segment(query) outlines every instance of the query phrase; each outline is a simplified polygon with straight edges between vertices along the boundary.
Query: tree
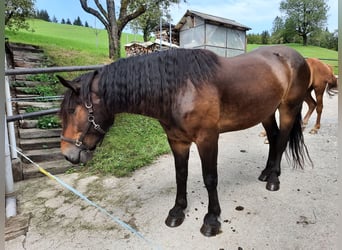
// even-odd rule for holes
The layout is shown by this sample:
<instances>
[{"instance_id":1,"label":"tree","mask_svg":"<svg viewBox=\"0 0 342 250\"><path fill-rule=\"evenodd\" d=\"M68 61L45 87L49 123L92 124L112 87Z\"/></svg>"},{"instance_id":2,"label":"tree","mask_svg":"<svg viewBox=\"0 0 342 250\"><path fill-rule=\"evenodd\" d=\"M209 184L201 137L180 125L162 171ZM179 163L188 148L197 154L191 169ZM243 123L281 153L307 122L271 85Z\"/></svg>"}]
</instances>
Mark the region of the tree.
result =
<instances>
[{"instance_id":1,"label":"tree","mask_svg":"<svg viewBox=\"0 0 342 250\"><path fill-rule=\"evenodd\" d=\"M52 19L52 22L57 23L58 23L58 20L55 15L54 15Z\"/></svg>"},{"instance_id":2,"label":"tree","mask_svg":"<svg viewBox=\"0 0 342 250\"><path fill-rule=\"evenodd\" d=\"M67 18L66 24L71 25L72 24L69 18Z\"/></svg>"},{"instance_id":3,"label":"tree","mask_svg":"<svg viewBox=\"0 0 342 250\"><path fill-rule=\"evenodd\" d=\"M326 0L282 0L280 4L280 11L285 12L285 23L291 24L294 28L296 33L303 39L303 45L307 45L308 40L308 36L313 32L318 29L322 29L326 23L327 17L327 12L329 8L325 1Z\"/></svg>"},{"instance_id":4,"label":"tree","mask_svg":"<svg viewBox=\"0 0 342 250\"><path fill-rule=\"evenodd\" d=\"M269 40L270 36L268 31L266 30L262 32L261 35L261 43L264 44L268 44L269 42Z\"/></svg>"},{"instance_id":5,"label":"tree","mask_svg":"<svg viewBox=\"0 0 342 250\"><path fill-rule=\"evenodd\" d=\"M304 40L303 39L298 33L296 30L296 24L294 20L292 19L287 19L284 24L284 29L282 35L283 33L283 39L284 43L299 43Z\"/></svg>"},{"instance_id":6,"label":"tree","mask_svg":"<svg viewBox=\"0 0 342 250\"><path fill-rule=\"evenodd\" d=\"M50 17L48 13L47 10L37 10L36 13L35 17L38 19L40 19L48 22L52 21L50 19Z\"/></svg>"},{"instance_id":7,"label":"tree","mask_svg":"<svg viewBox=\"0 0 342 250\"><path fill-rule=\"evenodd\" d=\"M66 24L65 19L63 17L61 20L61 24Z\"/></svg>"},{"instance_id":8,"label":"tree","mask_svg":"<svg viewBox=\"0 0 342 250\"><path fill-rule=\"evenodd\" d=\"M82 22L79 16L78 15L77 19L74 20L73 25L79 26L83 26Z\"/></svg>"},{"instance_id":9,"label":"tree","mask_svg":"<svg viewBox=\"0 0 342 250\"><path fill-rule=\"evenodd\" d=\"M260 34L250 33L248 35L247 33L247 38L248 44L261 44L261 36Z\"/></svg>"},{"instance_id":10,"label":"tree","mask_svg":"<svg viewBox=\"0 0 342 250\"><path fill-rule=\"evenodd\" d=\"M96 4L96 9L88 5L88 0L80 0L81 5L84 11L93 15L103 24L108 34L109 46L109 58L114 59L114 60L120 58L120 41L121 35L123 30L129 22L142 15L148 10L153 10L158 9L162 6L167 9L171 4L178 3L182 0L120 0L120 7L118 12L116 12L116 6L114 0L106 0L106 8L101 4L99 0L94 0L95 6Z\"/></svg>"},{"instance_id":11,"label":"tree","mask_svg":"<svg viewBox=\"0 0 342 250\"><path fill-rule=\"evenodd\" d=\"M26 20L28 18L32 16L34 16L35 11L34 8L34 0L5 0L5 24L8 29L14 30L25 29L29 30L29 25Z\"/></svg>"},{"instance_id":12,"label":"tree","mask_svg":"<svg viewBox=\"0 0 342 250\"><path fill-rule=\"evenodd\" d=\"M310 36L310 42L309 40L310 45L320 46L321 47L336 50L337 52L338 48L338 30L336 30L333 32L332 33L326 28L325 30L321 30L316 33L312 36Z\"/></svg>"},{"instance_id":13,"label":"tree","mask_svg":"<svg viewBox=\"0 0 342 250\"><path fill-rule=\"evenodd\" d=\"M150 40L151 38L151 32L157 27L160 22L160 18L162 15L162 11L161 9L157 9L152 11L147 11L143 14L139 16L139 17L131 21L131 27L134 31L141 30L143 33L143 38L145 42ZM165 20L162 22L165 23Z\"/></svg>"},{"instance_id":14,"label":"tree","mask_svg":"<svg viewBox=\"0 0 342 250\"><path fill-rule=\"evenodd\" d=\"M273 22L271 38L272 39L272 43L279 44L283 43L283 34L284 28L285 26L283 21L281 17L277 16L274 20Z\"/></svg>"}]
</instances>

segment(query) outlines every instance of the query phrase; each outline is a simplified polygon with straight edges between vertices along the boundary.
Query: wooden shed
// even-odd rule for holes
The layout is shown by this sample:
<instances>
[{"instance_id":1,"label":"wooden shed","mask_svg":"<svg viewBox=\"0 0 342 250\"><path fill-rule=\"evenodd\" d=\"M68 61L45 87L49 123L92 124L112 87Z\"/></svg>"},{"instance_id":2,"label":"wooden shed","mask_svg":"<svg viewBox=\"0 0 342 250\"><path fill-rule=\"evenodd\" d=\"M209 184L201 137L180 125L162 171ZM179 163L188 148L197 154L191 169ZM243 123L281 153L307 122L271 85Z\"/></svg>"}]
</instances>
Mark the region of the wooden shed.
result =
<instances>
[{"instance_id":1,"label":"wooden shed","mask_svg":"<svg viewBox=\"0 0 342 250\"><path fill-rule=\"evenodd\" d=\"M246 31L252 29L233 20L202 13L196 11L188 10L175 27L175 31L179 34L179 43L181 48L203 48L211 50L221 56L230 57L238 55L246 52L246 43L247 45Z\"/></svg>"}]
</instances>

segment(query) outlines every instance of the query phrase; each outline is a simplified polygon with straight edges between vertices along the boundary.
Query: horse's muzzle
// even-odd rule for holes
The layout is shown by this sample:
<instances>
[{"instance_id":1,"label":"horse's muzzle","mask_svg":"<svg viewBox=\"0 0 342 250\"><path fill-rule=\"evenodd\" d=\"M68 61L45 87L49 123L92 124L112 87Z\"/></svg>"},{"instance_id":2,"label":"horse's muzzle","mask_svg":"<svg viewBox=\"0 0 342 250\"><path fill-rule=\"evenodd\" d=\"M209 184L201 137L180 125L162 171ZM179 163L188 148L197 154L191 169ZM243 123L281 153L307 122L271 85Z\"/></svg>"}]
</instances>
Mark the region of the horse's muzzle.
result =
<instances>
[{"instance_id":1,"label":"horse's muzzle","mask_svg":"<svg viewBox=\"0 0 342 250\"><path fill-rule=\"evenodd\" d=\"M77 164L81 163L85 164L87 162L92 158L93 154L94 151L88 150L82 150L78 148L74 147L70 148L69 148L64 152L62 152L66 160L67 160L73 164Z\"/></svg>"}]
</instances>

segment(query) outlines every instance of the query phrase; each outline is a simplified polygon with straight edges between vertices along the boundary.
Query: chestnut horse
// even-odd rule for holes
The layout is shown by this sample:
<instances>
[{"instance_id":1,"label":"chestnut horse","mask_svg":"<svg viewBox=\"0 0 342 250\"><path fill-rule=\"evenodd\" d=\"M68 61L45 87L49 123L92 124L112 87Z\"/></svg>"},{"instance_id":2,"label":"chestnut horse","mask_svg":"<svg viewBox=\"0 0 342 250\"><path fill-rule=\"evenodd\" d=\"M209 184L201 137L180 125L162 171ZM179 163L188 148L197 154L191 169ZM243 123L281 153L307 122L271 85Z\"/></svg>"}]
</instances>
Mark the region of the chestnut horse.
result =
<instances>
[{"instance_id":1,"label":"chestnut horse","mask_svg":"<svg viewBox=\"0 0 342 250\"><path fill-rule=\"evenodd\" d=\"M334 74L332 67L329 65L324 63L318 59L312 58L307 58L306 60L309 66L311 73L311 79L310 83L305 100L308 106L308 110L303 120L303 125L306 126L311 115L316 108L317 115L316 122L315 126L311 129L310 134L316 134L320 128L320 124L321 116L323 108L323 95L325 90L331 96L335 94L337 90L337 79ZM311 94L313 89L316 97L316 102Z\"/></svg>"},{"instance_id":2,"label":"chestnut horse","mask_svg":"<svg viewBox=\"0 0 342 250\"><path fill-rule=\"evenodd\" d=\"M174 157L177 189L175 204L169 212L165 223L172 228L181 225L185 217L184 210L187 206L187 185L189 150L193 141L197 146L201 161L203 180L209 196L208 209L200 231L206 236L214 236L220 232L219 216L221 212L217 190L218 177L217 170L218 140L220 133L245 129L261 122L265 128L270 141L268 158L265 169L260 173L259 180L264 181L268 190L275 191L279 189L280 164L283 153L288 144L295 165L303 168L305 159L310 160L303 138L301 126L301 113L302 105L310 80L310 70L304 58L294 50L284 46L262 47L249 53L232 58L219 57L211 51L199 49L176 49L123 59L105 66L100 70L86 73L71 81L59 77L62 84L68 88L64 96L60 113L63 126L61 138L61 152L71 163L88 162L95 148L113 123L115 114L123 112L140 114L152 117L158 120L165 131ZM276 109L280 114L280 126L278 127L275 117Z\"/></svg>"}]
</instances>

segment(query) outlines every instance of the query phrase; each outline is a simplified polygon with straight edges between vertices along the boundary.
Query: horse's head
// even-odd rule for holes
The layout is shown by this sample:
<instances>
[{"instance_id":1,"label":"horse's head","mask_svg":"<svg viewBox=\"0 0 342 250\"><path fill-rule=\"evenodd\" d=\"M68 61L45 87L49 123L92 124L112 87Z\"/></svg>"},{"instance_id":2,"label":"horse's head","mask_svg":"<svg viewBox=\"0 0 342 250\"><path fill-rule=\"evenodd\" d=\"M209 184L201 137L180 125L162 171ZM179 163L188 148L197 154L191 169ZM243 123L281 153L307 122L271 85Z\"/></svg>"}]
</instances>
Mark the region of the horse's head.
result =
<instances>
[{"instance_id":1,"label":"horse's head","mask_svg":"<svg viewBox=\"0 0 342 250\"><path fill-rule=\"evenodd\" d=\"M90 160L97 144L101 142L106 132L113 123L114 119L109 113L99 95L98 89L99 76L95 70L94 72L84 74L77 78L71 81L66 80L58 75L58 77L61 83L69 89L65 93L61 106L60 116L62 121L61 148L62 153L67 160L75 164L81 163L85 163Z\"/></svg>"}]
</instances>

